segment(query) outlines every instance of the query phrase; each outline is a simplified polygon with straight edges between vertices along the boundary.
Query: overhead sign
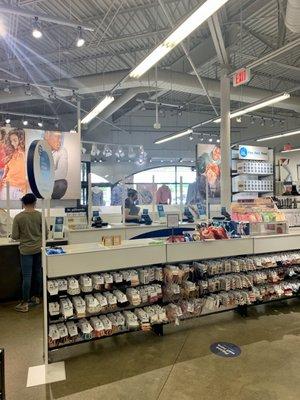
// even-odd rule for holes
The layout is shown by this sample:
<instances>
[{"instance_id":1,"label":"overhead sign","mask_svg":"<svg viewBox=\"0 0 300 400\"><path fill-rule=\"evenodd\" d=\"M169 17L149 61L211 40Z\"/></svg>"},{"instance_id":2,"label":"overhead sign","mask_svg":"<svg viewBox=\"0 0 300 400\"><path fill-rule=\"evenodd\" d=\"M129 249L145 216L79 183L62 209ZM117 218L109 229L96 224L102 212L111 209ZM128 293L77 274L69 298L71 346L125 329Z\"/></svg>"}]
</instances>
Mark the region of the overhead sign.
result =
<instances>
[{"instance_id":1,"label":"overhead sign","mask_svg":"<svg viewBox=\"0 0 300 400\"><path fill-rule=\"evenodd\" d=\"M221 357L230 358L237 357L241 354L241 350L240 347L234 344L225 342L215 342L217 343L213 343L210 347L211 352Z\"/></svg>"},{"instance_id":2,"label":"overhead sign","mask_svg":"<svg viewBox=\"0 0 300 400\"><path fill-rule=\"evenodd\" d=\"M269 159L269 152L267 147L261 147L245 145L239 145L239 159L252 160L264 161L268 161Z\"/></svg>"},{"instance_id":3,"label":"overhead sign","mask_svg":"<svg viewBox=\"0 0 300 400\"><path fill-rule=\"evenodd\" d=\"M250 69L244 68L242 68L234 73L233 78L233 86L236 87L242 85L246 83L250 80Z\"/></svg>"},{"instance_id":4,"label":"overhead sign","mask_svg":"<svg viewBox=\"0 0 300 400\"><path fill-rule=\"evenodd\" d=\"M31 143L28 151L27 162L27 173L30 186L32 191L36 196L37 198L50 199L52 195L53 191L54 183L54 163L51 149L47 142L43 140L36 140Z\"/></svg>"}]
</instances>

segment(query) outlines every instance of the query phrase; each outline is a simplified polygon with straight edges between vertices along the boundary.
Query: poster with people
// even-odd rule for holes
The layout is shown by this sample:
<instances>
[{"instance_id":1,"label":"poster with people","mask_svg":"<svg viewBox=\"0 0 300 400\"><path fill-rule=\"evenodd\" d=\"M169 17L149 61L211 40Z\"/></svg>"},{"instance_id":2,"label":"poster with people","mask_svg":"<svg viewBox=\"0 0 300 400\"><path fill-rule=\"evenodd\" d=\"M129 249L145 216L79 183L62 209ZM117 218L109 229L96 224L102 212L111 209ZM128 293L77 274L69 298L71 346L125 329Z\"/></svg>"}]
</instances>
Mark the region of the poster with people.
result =
<instances>
[{"instance_id":1,"label":"poster with people","mask_svg":"<svg viewBox=\"0 0 300 400\"><path fill-rule=\"evenodd\" d=\"M197 174L196 181L189 185L187 196L187 204L193 204L204 203L207 194L209 199L216 199L216 202L220 197L220 175L221 154L220 147L216 145L202 144L198 144L196 150L196 170Z\"/></svg>"},{"instance_id":2,"label":"poster with people","mask_svg":"<svg viewBox=\"0 0 300 400\"><path fill-rule=\"evenodd\" d=\"M81 165L80 142L80 138L78 134L74 133L54 131L46 131L26 129L26 130L15 128L1 128L0 147L0 200L5 200L7 191L5 183L9 182L9 194L11 200L19 200L26 192L30 191L28 183L26 166L28 149L33 141L43 139L47 141L51 149L54 160L55 176L55 180L52 199L76 199L80 198L80 171Z\"/></svg>"}]
</instances>

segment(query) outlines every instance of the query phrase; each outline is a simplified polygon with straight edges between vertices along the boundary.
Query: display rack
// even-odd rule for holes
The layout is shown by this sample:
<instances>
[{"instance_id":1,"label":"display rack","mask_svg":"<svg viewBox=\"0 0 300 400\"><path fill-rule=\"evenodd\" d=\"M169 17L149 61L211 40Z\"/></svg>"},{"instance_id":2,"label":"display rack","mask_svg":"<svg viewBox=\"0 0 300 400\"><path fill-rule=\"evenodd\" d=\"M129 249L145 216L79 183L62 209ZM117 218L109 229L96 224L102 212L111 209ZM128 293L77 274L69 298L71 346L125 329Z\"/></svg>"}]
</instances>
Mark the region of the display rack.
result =
<instances>
[{"instance_id":1,"label":"display rack","mask_svg":"<svg viewBox=\"0 0 300 400\"><path fill-rule=\"evenodd\" d=\"M273 150L263 147L241 145L232 151L232 197L234 201L246 197L253 198L265 195L272 195L274 191L274 169Z\"/></svg>"},{"instance_id":2,"label":"display rack","mask_svg":"<svg viewBox=\"0 0 300 400\"><path fill-rule=\"evenodd\" d=\"M78 324L76 336L72 339L65 324L65 338L49 341L48 346L48 354L63 347L97 340L112 336L139 330L146 331L152 330L159 334L163 333L163 325L172 322L235 309L247 306L261 304L267 301L287 299L297 295L300 284L298 277L300 270L300 252L286 255L290 262L284 265L285 255L278 255L280 251L286 252L299 249L300 234L267 237L198 242L165 244L148 240L130 241L117 248L106 248L98 244L65 246L65 254L47 256L47 286L50 281L72 277L78 278L82 275L103 274L124 276L125 271L134 271L139 280L117 282L113 280L107 287L90 288L89 292L80 288L80 293L70 294L66 289L54 295L47 295L47 320L48 332L50 326L71 322ZM138 304L130 301L123 307L118 304L112 308L101 309L91 312L86 310L78 316L74 310L69 317L64 317L60 310L58 315L50 317L48 304L69 298L72 303L74 296L87 296L105 292L112 292L117 289L126 294L128 289L137 288L152 294L150 287L155 284L157 294L161 287L161 295L150 296L151 301L142 301ZM244 267L239 270L217 270L213 273L208 273L202 270L204 265L213 261L222 267L231 262L233 266L237 261L243 266L250 258L252 266L256 256L266 260L254 269ZM108 325L107 329L97 331L95 327L89 332L85 333L78 328L86 321L91 328L91 318L109 316L113 322L119 315L119 325ZM249 283L236 290L232 287L224 291L221 285L215 290L203 290L207 283L209 289L210 279L214 282L228 279L223 275L231 276L228 282L243 279ZM124 323L124 316L129 312L139 315L138 310L148 310L148 318L137 317L137 322L130 326L130 319ZM160 270L161 274L150 280L146 282L141 279L141 273L146 270ZM266 271L271 273L260 283L251 284L247 279L253 279L253 273L261 273ZM260 287L264 287L269 294L244 302L245 298L253 292L260 293ZM220 304L213 303L221 293L225 299L233 299L230 304L223 304L224 300L218 300ZM277 259L270 255L272 262L268 261L268 253L278 254ZM277 273L281 282L271 281ZM185 271L185 278L180 277L181 271ZM292 277L288 268L294 268Z\"/></svg>"}]
</instances>

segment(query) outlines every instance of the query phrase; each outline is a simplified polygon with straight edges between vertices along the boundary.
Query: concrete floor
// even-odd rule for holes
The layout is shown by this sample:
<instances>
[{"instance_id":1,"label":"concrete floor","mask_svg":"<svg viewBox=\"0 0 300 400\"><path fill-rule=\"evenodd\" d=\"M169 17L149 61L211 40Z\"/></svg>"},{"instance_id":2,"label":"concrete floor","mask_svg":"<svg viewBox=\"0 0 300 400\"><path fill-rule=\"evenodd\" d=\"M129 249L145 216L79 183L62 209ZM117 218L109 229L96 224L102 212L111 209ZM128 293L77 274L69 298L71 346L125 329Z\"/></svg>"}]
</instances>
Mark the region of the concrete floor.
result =
<instances>
[{"instance_id":1,"label":"concrete floor","mask_svg":"<svg viewBox=\"0 0 300 400\"><path fill-rule=\"evenodd\" d=\"M243 318L232 312L209 316L196 320L183 322L179 327L170 326L166 328L164 337L158 337L150 333L137 332L74 347L56 352L55 360L66 359L67 381L26 389L27 367L42 364L42 311L40 307L33 310L27 315L15 313L11 304L0 305L0 346L6 349L6 380L7 400L42 400L46 399L79 400L105 399L110 400L239 400L295 400L300 398L300 302L296 300L288 303L276 303L251 309L249 318ZM228 359L216 356L210 352L209 345L216 341L228 341L241 346L242 352L238 358Z\"/></svg>"}]
</instances>

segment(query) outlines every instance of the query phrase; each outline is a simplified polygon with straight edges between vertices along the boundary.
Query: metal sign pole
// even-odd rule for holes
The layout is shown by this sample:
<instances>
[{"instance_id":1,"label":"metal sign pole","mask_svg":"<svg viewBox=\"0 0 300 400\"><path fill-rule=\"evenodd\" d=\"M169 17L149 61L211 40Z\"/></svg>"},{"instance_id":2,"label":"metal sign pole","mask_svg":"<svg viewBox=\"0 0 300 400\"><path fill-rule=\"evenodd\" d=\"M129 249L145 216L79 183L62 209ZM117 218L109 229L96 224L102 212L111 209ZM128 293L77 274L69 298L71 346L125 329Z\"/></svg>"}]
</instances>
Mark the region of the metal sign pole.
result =
<instances>
[{"instance_id":1,"label":"metal sign pole","mask_svg":"<svg viewBox=\"0 0 300 400\"><path fill-rule=\"evenodd\" d=\"M43 299L44 321L44 355L43 353L45 365L48 365L48 313L47 290L47 283L46 260L46 229L45 206L45 201L46 200L42 199L42 261L43 283Z\"/></svg>"},{"instance_id":2,"label":"metal sign pole","mask_svg":"<svg viewBox=\"0 0 300 400\"><path fill-rule=\"evenodd\" d=\"M180 176L180 220L182 223L183 219L183 178L184 177Z\"/></svg>"},{"instance_id":3,"label":"metal sign pole","mask_svg":"<svg viewBox=\"0 0 300 400\"><path fill-rule=\"evenodd\" d=\"M91 177L91 173L89 173L88 176L88 227L91 227L92 223L92 188Z\"/></svg>"},{"instance_id":4,"label":"metal sign pole","mask_svg":"<svg viewBox=\"0 0 300 400\"><path fill-rule=\"evenodd\" d=\"M155 177L153 174L152 179L152 221L155 221L155 208L156 200L155 183Z\"/></svg>"},{"instance_id":5,"label":"metal sign pole","mask_svg":"<svg viewBox=\"0 0 300 400\"><path fill-rule=\"evenodd\" d=\"M125 202L126 194L127 190L126 189L125 178L123 178L121 182L122 182L122 197L121 195L122 201L122 222L124 226L125 224Z\"/></svg>"}]
</instances>

